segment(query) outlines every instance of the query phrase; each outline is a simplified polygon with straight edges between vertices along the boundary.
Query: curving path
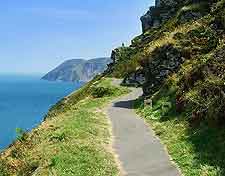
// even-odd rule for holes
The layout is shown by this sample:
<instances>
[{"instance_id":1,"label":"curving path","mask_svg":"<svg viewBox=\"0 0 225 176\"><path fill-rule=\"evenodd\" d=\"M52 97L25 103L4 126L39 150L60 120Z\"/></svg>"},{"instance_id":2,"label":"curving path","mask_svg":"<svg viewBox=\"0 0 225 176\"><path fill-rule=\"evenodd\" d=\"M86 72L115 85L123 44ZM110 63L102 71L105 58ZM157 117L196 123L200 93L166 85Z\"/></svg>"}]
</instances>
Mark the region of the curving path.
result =
<instances>
[{"instance_id":1,"label":"curving path","mask_svg":"<svg viewBox=\"0 0 225 176\"><path fill-rule=\"evenodd\" d=\"M113 147L118 155L122 168L124 171L124 175L133 176L179 176L181 175L176 167L172 163L168 155L163 146L160 142L154 135L153 131L149 128L141 118L137 116L135 112L132 109L132 103L136 98L142 94L141 89L132 89L132 92L126 96L119 99L113 102L108 108L108 114L113 125L114 145Z\"/></svg>"}]
</instances>

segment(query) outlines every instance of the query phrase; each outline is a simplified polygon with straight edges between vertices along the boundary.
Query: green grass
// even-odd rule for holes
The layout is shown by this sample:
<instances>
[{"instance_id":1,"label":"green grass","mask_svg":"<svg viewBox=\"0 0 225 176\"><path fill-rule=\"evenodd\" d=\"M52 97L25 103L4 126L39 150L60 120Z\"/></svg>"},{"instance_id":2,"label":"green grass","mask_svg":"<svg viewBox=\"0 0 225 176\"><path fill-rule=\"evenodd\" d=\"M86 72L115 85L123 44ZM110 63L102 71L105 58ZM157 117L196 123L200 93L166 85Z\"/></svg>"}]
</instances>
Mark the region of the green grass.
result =
<instances>
[{"instance_id":1,"label":"green grass","mask_svg":"<svg viewBox=\"0 0 225 176\"><path fill-rule=\"evenodd\" d=\"M30 174L42 175L79 176L101 176L105 175L110 176L115 176L120 174L111 149L111 135L109 122L103 110L108 102L110 102L112 99L128 92L127 88L115 87L110 84L111 80L109 79L102 79L94 84L95 88L97 86L105 87L111 90L114 93L100 98L96 98L88 97L71 106L67 111L46 119L40 126L27 135L26 139L17 141L13 146L6 150L2 157L0 159L0 176L7 175L32 175ZM4 166L1 165L4 161ZM3 173L3 167L5 168Z\"/></svg>"},{"instance_id":2,"label":"green grass","mask_svg":"<svg viewBox=\"0 0 225 176\"><path fill-rule=\"evenodd\" d=\"M191 127L187 120L188 118L186 113L181 114L177 114L175 110L175 104L176 88L172 86L169 87L164 87L157 93L153 97L153 107L144 107L142 98L138 100L135 104L135 108L137 111L146 121L152 128L157 136L161 139L162 143L167 147L168 151L172 158L181 170L184 176L225 176L225 149L225 130L218 128L212 128L208 126L204 121L197 127Z\"/></svg>"}]
</instances>

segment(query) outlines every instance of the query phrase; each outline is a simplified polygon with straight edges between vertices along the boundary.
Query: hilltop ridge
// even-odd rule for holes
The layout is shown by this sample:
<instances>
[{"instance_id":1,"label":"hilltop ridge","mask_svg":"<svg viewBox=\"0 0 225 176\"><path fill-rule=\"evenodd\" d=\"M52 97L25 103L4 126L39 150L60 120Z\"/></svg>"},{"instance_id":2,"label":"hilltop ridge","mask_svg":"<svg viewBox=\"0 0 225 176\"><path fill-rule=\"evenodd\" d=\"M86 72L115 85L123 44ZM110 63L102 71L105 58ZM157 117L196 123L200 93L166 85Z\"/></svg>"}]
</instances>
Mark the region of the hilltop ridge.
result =
<instances>
[{"instance_id":1,"label":"hilltop ridge","mask_svg":"<svg viewBox=\"0 0 225 176\"><path fill-rule=\"evenodd\" d=\"M77 81L86 82L90 80L95 76L98 74L101 74L106 68L108 63L109 65L110 61L111 63L110 58L102 57L104 58L97 58L88 60L80 59L71 59L64 62L60 65L45 75L42 79L50 81L70 81L72 82Z\"/></svg>"}]
</instances>

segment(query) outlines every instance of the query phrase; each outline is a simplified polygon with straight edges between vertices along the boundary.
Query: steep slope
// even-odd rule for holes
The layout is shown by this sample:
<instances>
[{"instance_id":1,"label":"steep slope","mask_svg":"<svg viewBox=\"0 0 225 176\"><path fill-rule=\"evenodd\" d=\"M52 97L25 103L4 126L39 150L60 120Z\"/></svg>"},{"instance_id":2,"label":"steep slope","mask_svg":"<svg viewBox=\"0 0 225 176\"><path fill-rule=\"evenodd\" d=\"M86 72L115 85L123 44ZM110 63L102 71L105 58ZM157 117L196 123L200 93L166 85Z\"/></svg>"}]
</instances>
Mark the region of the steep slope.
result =
<instances>
[{"instance_id":1,"label":"steep slope","mask_svg":"<svg viewBox=\"0 0 225 176\"><path fill-rule=\"evenodd\" d=\"M224 28L224 1L207 1L203 0L199 1L193 1L164 0L156 2L157 6L151 8L141 19L144 33L132 40L132 45L128 47L122 47L115 49L112 53L112 57L113 63L109 66L108 71L112 76L121 77L125 77L125 83L136 82L143 86L143 90L146 97L150 97L159 90L169 77L176 77L176 84L179 84L179 90L177 90L177 103L185 101L185 97L184 93L188 93L196 85L198 81L206 81L210 79L219 80L223 79L224 75L223 68ZM152 13L156 11L159 13Z\"/></svg>"},{"instance_id":2,"label":"steep slope","mask_svg":"<svg viewBox=\"0 0 225 176\"><path fill-rule=\"evenodd\" d=\"M152 7L141 19L144 33L132 40L132 44L128 47L119 47L112 52L112 56L113 62L108 69L108 73L112 76L124 78L124 83L138 85L143 87L144 95L144 99L138 100L137 109L149 123L167 146L171 155L181 168L185 175L225 175L225 153L224 137L225 115L225 89L224 85L225 79L225 54L224 50L225 26L224 12L225 0L201 0L195 1L162 0L156 2L156 6Z\"/></svg>"},{"instance_id":3,"label":"steep slope","mask_svg":"<svg viewBox=\"0 0 225 176\"><path fill-rule=\"evenodd\" d=\"M92 113L87 113L87 109L96 108L93 113L99 113L99 105L114 97L121 95L123 91L118 94L116 89L101 85L102 77L107 76L124 78L124 84L142 86L145 95L135 102L135 108L152 128L166 146L170 155L180 168L184 176L225 176L225 132L224 128L225 124L225 50L224 40L225 36L225 0L156 0L156 6L150 8L148 12L141 18L144 33L132 40L132 44L127 47L123 46L113 50L111 58L113 62L109 65L107 70L102 75L98 76L79 91L67 97L54 106L48 114L42 130L24 136L23 141L19 141L2 155L0 162L0 171L15 173L23 169L25 173L39 172L38 168L49 169L54 175L54 168L59 168L63 171L68 171L66 160L71 164L77 164L75 171L77 172L92 168L96 171L94 175L101 175L97 172L102 168L102 160L106 166L102 175L111 175L113 169L105 170L111 165L107 157L99 159L101 152L98 152L96 163L96 151L92 147L99 143L96 134L102 135L97 125L96 132L90 129L94 126L88 121L87 114L91 119ZM94 141L80 149L78 144L88 142L90 138ZM96 123L102 123L97 114L92 120ZM41 141L46 141L41 148L36 149ZM79 150L74 151L74 147L69 142L74 143ZM65 125L64 120L71 116ZM85 162L84 167L78 162ZM50 151L47 157L45 150ZM104 97L95 98L102 94ZM78 110L82 114L75 114ZM82 159L85 155L89 159ZM83 99L88 95L89 99ZM29 142L35 139L35 143ZM31 147L34 148L31 155ZM83 134L86 137L84 141Z\"/></svg>"},{"instance_id":4,"label":"steep slope","mask_svg":"<svg viewBox=\"0 0 225 176\"><path fill-rule=\"evenodd\" d=\"M47 176L51 175L68 176L119 176L119 170L113 153L111 147L111 127L109 121L104 112L105 106L110 103L113 99L129 92L126 88L116 86L112 85L110 79L105 79L101 76L98 76L83 87L69 96L65 98L52 107L45 119L38 127L27 133L22 131L18 135L17 139L10 147L0 154L0 176L23 176L34 175Z\"/></svg>"},{"instance_id":5,"label":"steep slope","mask_svg":"<svg viewBox=\"0 0 225 176\"><path fill-rule=\"evenodd\" d=\"M98 74L102 73L110 62L110 58L98 58L89 60L78 59L74 59L66 61L44 76L42 79L52 81L81 81L86 82L90 80L95 76Z\"/></svg>"}]
</instances>

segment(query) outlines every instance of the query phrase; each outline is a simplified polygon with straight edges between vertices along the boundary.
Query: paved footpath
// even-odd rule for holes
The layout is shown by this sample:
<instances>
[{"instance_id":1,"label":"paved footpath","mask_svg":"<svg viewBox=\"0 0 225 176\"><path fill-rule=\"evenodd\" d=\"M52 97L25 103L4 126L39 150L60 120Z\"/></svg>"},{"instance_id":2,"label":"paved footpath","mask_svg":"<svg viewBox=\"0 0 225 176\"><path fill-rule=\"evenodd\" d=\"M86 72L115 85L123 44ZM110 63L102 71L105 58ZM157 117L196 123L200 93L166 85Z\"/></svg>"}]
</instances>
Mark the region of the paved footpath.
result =
<instances>
[{"instance_id":1,"label":"paved footpath","mask_svg":"<svg viewBox=\"0 0 225 176\"><path fill-rule=\"evenodd\" d=\"M135 112L132 109L132 102L138 97L142 94L141 89L134 89L130 94L115 101L108 107L108 114L111 120L113 126L114 144L114 148L118 156L121 163L122 168L127 176L179 176L181 175L176 167L172 163L168 155L163 146L158 139L154 135L153 131L149 128L141 118L137 116Z\"/></svg>"}]
</instances>

